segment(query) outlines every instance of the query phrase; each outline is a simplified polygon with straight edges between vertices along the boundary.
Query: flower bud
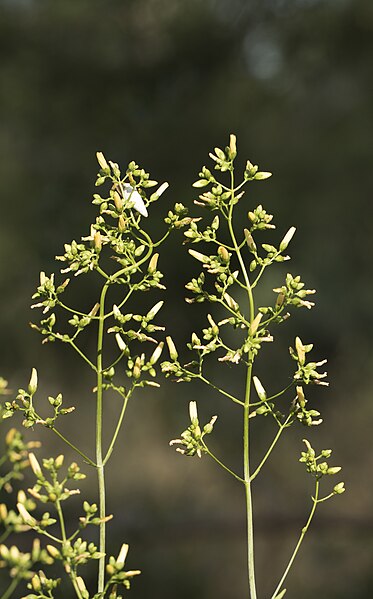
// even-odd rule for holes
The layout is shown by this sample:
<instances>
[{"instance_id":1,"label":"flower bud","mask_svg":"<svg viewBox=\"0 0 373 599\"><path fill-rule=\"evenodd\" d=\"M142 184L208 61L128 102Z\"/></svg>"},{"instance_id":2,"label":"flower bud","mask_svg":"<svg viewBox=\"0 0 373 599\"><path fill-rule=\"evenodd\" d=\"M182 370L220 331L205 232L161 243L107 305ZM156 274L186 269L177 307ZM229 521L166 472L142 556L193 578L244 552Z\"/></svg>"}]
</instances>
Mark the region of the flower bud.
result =
<instances>
[{"instance_id":1,"label":"flower bud","mask_svg":"<svg viewBox=\"0 0 373 599\"><path fill-rule=\"evenodd\" d=\"M163 350L164 343L163 341L158 344L158 345L151 356L149 362L153 365L157 362L161 355Z\"/></svg>"},{"instance_id":2,"label":"flower bud","mask_svg":"<svg viewBox=\"0 0 373 599\"><path fill-rule=\"evenodd\" d=\"M123 201L121 197L117 191L114 191L113 196L113 200L116 208L118 212L121 212L123 209Z\"/></svg>"},{"instance_id":3,"label":"flower bud","mask_svg":"<svg viewBox=\"0 0 373 599\"><path fill-rule=\"evenodd\" d=\"M120 569L124 566L127 555L128 554L129 546L128 544L123 544L121 548L120 552L116 561L116 565L118 569Z\"/></svg>"},{"instance_id":4,"label":"flower bud","mask_svg":"<svg viewBox=\"0 0 373 599\"><path fill-rule=\"evenodd\" d=\"M93 238L94 244L94 248L98 251L100 251L102 247L102 237L100 232L98 231L97 230L94 234Z\"/></svg>"},{"instance_id":5,"label":"flower bud","mask_svg":"<svg viewBox=\"0 0 373 599\"><path fill-rule=\"evenodd\" d=\"M218 250L218 254L221 259L224 263L228 263L230 258L230 257L229 253L225 247L221 246L219 246Z\"/></svg>"},{"instance_id":6,"label":"flower bud","mask_svg":"<svg viewBox=\"0 0 373 599\"><path fill-rule=\"evenodd\" d=\"M298 360L300 365L304 365L305 363L305 348L300 338L296 336L295 342L295 346L298 357Z\"/></svg>"},{"instance_id":7,"label":"flower bud","mask_svg":"<svg viewBox=\"0 0 373 599\"><path fill-rule=\"evenodd\" d=\"M341 469L341 467L329 467L327 470L327 474L329 475L333 475L338 473Z\"/></svg>"},{"instance_id":8,"label":"flower bud","mask_svg":"<svg viewBox=\"0 0 373 599\"><path fill-rule=\"evenodd\" d=\"M30 465L36 477L42 477L42 471L39 463L36 457L33 453L29 453L29 457Z\"/></svg>"},{"instance_id":9,"label":"flower bud","mask_svg":"<svg viewBox=\"0 0 373 599\"><path fill-rule=\"evenodd\" d=\"M153 274L157 269L157 264L159 256L158 252L157 254L156 252L152 257L149 262L148 268L148 272L149 274Z\"/></svg>"},{"instance_id":10,"label":"flower bud","mask_svg":"<svg viewBox=\"0 0 373 599\"><path fill-rule=\"evenodd\" d=\"M134 367L133 370L133 376L137 381L140 377L141 373L141 360L140 356L138 356L135 361Z\"/></svg>"},{"instance_id":11,"label":"flower bud","mask_svg":"<svg viewBox=\"0 0 373 599\"><path fill-rule=\"evenodd\" d=\"M123 216L121 214L118 220L118 229L120 233L123 233L126 229L126 222Z\"/></svg>"},{"instance_id":12,"label":"flower bud","mask_svg":"<svg viewBox=\"0 0 373 599\"><path fill-rule=\"evenodd\" d=\"M34 367L32 370L31 376L28 387L28 391L30 395L34 395L37 390L38 384L38 378L37 371Z\"/></svg>"},{"instance_id":13,"label":"flower bud","mask_svg":"<svg viewBox=\"0 0 373 599\"><path fill-rule=\"evenodd\" d=\"M250 250L254 251L257 249L256 246L256 245L252 236L248 229L245 228L244 230L244 234L246 242ZM251 214L253 213L248 213Z\"/></svg>"},{"instance_id":14,"label":"flower bud","mask_svg":"<svg viewBox=\"0 0 373 599\"><path fill-rule=\"evenodd\" d=\"M258 377L254 376L253 379L254 385L258 396L261 401L265 401L267 399L267 395L265 390Z\"/></svg>"},{"instance_id":15,"label":"flower bud","mask_svg":"<svg viewBox=\"0 0 373 599\"><path fill-rule=\"evenodd\" d=\"M41 591L42 589L40 579L38 575L36 574L32 577L31 581L32 589L37 592Z\"/></svg>"},{"instance_id":16,"label":"flower bud","mask_svg":"<svg viewBox=\"0 0 373 599\"><path fill-rule=\"evenodd\" d=\"M116 341L119 349L120 349L121 352L126 352L128 348L126 344L123 339L119 333L116 333L115 336Z\"/></svg>"},{"instance_id":17,"label":"flower bud","mask_svg":"<svg viewBox=\"0 0 373 599\"><path fill-rule=\"evenodd\" d=\"M102 152L96 152L96 157L101 169L106 170L110 170L109 166Z\"/></svg>"},{"instance_id":18,"label":"flower bud","mask_svg":"<svg viewBox=\"0 0 373 599\"><path fill-rule=\"evenodd\" d=\"M160 310L164 303L164 301L160 300L162 301L157 302L147 314L146 317L147 320L152 320Z\"/></svg>"},{"instance_id":19,"label":"flower bud","mask_svg":"<svg viewBox=\"0 0 373 599\"><path fill-rule=\"evenodd\" d=\"M291 227L286 234L282 240L279 246L279 249L282 253L282 251L286 250L291 240L295 233L296 229L295 227Z\"/></svg>"},{"instance_id":20,"label":"flower bud","mask_svg":"<svg viewBox=\"0 0 373 599\"><path fill-rule=\"evenodd\" d=\"M175 345L171 337L167 335L166 340L171 360L176 361L178 358L178 353L176 349Z\"/></svg>"},{"instance_id":21,"label":"flower bud","mask_svg":"<svg viewBox=\"0 0 373 599\"><path fill-rule=\"evenodd\" d=\"M249 328L249 332L250 336L254 336L255 335L257 331L261 320L263 316L263 314L259 312L252 322L251 323Z\"/></svg>"},{"instance_id":22,"label":"flower bud","mask_svg":"<svg viewBox=\"0 0 373 599\"><path fill-rule=\"evenodd\" d=\"M189 412L191 423L196 426L198 425L198 420L197 405L195 401L191 401L189 404Z\"/></svg>"},{"instance_id":23,"label":"flower bud","mask_svg":"<svg viewBox=\"0 0 373 599\"><path fill-rule=\"evenodd\" d=\"M234 134L230 134L230 138L229 149L230 159L232 160L236 157L237 153L236 142L236 137Z\"/></svg>"},{"instance_id":24,"label":"flower bud","mask_svg":"<svg viewBox=\"0 0 373 599\"><path fill-rule=\"evenodd\" d=\"M345 492L344 482L341 482L334 486L333 492L336 494L341 494Z\"/></svg>"}]
</instances>

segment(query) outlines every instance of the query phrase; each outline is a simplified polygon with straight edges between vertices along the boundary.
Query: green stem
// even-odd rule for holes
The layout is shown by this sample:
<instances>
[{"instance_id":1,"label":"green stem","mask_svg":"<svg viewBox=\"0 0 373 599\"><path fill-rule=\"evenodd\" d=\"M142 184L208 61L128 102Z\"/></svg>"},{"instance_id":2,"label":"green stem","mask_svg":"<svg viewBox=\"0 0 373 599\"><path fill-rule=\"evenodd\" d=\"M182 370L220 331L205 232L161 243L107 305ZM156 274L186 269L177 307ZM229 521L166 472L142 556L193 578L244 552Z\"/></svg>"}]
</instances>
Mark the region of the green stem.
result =
<instances>
[{"instance_id":1,"label":"green stem","mask_svg":"<svg viewBox=\"0 0 373 599\"><path fill-rule=\"evenodd\" d=\"M250 445L249 441L250 433L250 399L252 372L252 361L248 361L246 381L245 398L243 412L244 421L243 426L244 477L245 492L246 498L247 528L247 559L248 575L249 595L250 599L257 599L255 576L254 549L253 514L252 501L250 471ZM250 319L250 324L254 319L255 313L254 300L249 278L245 264L241 254L240 248L235 235L233 227L233 202L235 190L234 189L234 176L232 169L231 174L231 201L229 211L228 226L231 237L245 282L248 296Z\"/></svg>"},{"instance_id":2,"label":"green stem","mask_svg":"<svg viewBox=\"0 0 373 599\"><path fill-rule=\"evenodd\" d=\"M197 379L198 378L203 382L224 396L228 398L235 403L239 404L244 407L244 403L238 399L222 389L213 384L212 382L207 379L202 375L198 375Z\"/></svg>"},{"instance_id":3,"label":"green stem","mask_svg":"<svg viewBox=\"0 0 373 599\"><path fill-rule=\"evenodd\" d=\"M103 461L103 465L105 466L109 459L111 455L121 427L125 413L128 401L133 391L133 387L124 397L124 400L121 412L111 441L105 457Z\"/></svg>"},{"instance_id":4,"label":"green stem","mask_svg":"<svg viewBox=\"0 0 373 599\"><path fill-rule=\"evenodd\" d=\"M244 479L243 479L235 473L228 467L215 456L209 449L203 440L202 439L202 443L205 449L207 454L219 465L232 476L242 483L245 483Z\"/></svg>"},{"instance_id":5,"label":"green stem","mask_svg":"<svg viewBox=\"0 0 373 599\"><path fill-rule=\"evenodd\" d=\"M303 528L300 535L299 539L292 554L284 573L273 594L270 599L275 599L279 593L295 559L304 538L308 530L314 515L318 501L319 487L320 483L319 480L316 480L315 496L312 498L313 504L306 524Z\"/></svg>"},{"instance_id":6,"label":"green stem","mask_svg":"<svg viewBox=\"0 0 373 599\"><path fill-rule=\"evenodd\" d=\"M70 341L68 342L73 348L94 371L96 371L96 367L89 359L72 340L68 340Z\"/></svg>"},{"instance_id":7,"label":"green stem","mask_svg":"<svg viewBox=\"0 0 373 599\"><path fill-rule=\"evenodd\" d=\"M8 599L10 598L17 587L21 580L19 577L15 577L10 584L6 590L1 597L1 599Z\"/></svg>"},{"instance_id":8,"label":"green stem","mask_svg":"<svg viewBox=\"0 0 373 599\"><path fill-rule=\"evenodd\" d=\"M96 464L85 454L80 450L66 438L63 434L59 432L56 428L52 427L51 430L58 436L71 448L75 451L89 464L94 467L96 467Z\"/></svg>"},{"instance_id":9,"label":"green stem","mask_svg":"<svg viewBox=\"0 0 373 599\"><path fill-rule=\"evenodd\" d=\"M102 439L103 417L103 342L105 307L105 299L110 282L106 282L102 289L100 299L99 322L97 344L97 384L96 407L96 463L98 479L99 497L99 516L101 520L99 527L99 551L104 555L99 558L98 573L98 592L102 593L104 588L105 574L106 531L106 524L105 520L106 512L105 483L103 458L102 455Z\"/></svg>"},{"instance_id":10,"label":"green stem","mask_svg":"<svg viewBox=\"0 0 373 599\"><path fill-rule=\"evenodd\" d=\"M263 466L269 457L278 441L282 433L287 426L289 422L291 419L292 415L289 415L286 419L283 424L281 424L279 429L271 444L266 453L262 459L260 463L250 478L251 482L254 480L261 470Z\"/></svg>"}]
</instances>

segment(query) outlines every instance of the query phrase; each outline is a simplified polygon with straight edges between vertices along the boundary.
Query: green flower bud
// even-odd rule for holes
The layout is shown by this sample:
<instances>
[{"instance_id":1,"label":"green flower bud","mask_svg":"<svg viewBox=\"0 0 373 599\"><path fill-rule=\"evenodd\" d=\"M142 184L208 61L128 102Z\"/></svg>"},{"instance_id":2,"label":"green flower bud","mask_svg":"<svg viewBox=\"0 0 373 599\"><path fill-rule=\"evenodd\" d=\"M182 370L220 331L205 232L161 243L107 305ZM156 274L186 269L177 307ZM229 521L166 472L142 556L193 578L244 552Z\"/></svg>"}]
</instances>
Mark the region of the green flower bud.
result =
<instances>
[{"instance_id":1,"label":"green flower bud","mask_svg":"<svg viewBox=\"0 0 373 599\"><path fill-rule=\"evenodd\" d=\"M341 494L345 492L345 489L344 482L341 482L334 486L333 492L336 494Z\"/></svg>"}]
</instances>

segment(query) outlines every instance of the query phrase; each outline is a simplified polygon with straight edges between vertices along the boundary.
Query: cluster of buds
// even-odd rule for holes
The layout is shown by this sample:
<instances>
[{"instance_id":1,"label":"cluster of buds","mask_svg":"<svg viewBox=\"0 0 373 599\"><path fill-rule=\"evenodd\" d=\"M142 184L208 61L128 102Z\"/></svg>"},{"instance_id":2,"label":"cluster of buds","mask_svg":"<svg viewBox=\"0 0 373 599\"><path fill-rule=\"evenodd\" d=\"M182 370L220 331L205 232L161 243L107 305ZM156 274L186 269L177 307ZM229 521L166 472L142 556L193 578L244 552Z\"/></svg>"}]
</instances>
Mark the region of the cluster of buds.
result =
<instances>
[{"instance_id":1,"label":"cluster of buds","mask_svg":"<svg viewBox=\"0 0 373 599\"><path fill-rule=\"evenodd\" d=\"M52 273L49 278L43 271L40 274L40 283L38 287L36 292L32 295L32 299L36 299L43 298L42 301L32 305L31 308L43 308L43 313L47 313L51 309L55 307L58 303L58 296L65 291L66 288L69 283L69 279L67 279L60 285L56 287L54 280L54 274Z\"/></svg>"},{"instance_id":2,"label":"cluster of buds","mask_svg":"<svg viewBox=\"0 0 373 599\"><path fill-rule=\"evenodd\" d=\"M316 293L316 290L312 289L304 289L304 284L301 280L300 276L293 277L289 272L286 276L285 285L273 289L274 292L280 294L276 304L280 307L287 305L292 305L296 307L305 307L310 309L316 304L305 299L309 295Z\"/></svg>"},{"instance_id":3,"label":"cluster of buds","mask_svg":"<svg viewBox=\"0 0 373 599\"><path fill-rule=\"evenodd\" d=\"M184 455L191 456L196 455L201 458L202 453L206 452L206 448L203 439L204 436L212 432L217 416L213 416L210 421L201 429L199 422L197 410L197 405L195 401L191 401L189 405L189 412L191 424L181 435L179 439L175 439L170 441L171 446L175 444L181 445L183 447L177 447L176 451Z\"/></svg>"},{"instance_id":4,"label":"cluster of buds","mask_svg":"<svg viewBox=\"0 0 373 599\"><path fill-rule=\"evenodd\" d=\"M325 475L329 476L334 475L340 472L341 468L340 466L330 466L326 460L330 458L332 451L331 449L322 450L318 456L308 440L302 439L306 446L306 451L301 452L300 462L305 463L307 471L317 479L319 479ZM332 495L341 494L345 491L344 483L340 482L334 487Z\"/></svg>"},{"instance_id":5,"label":"cluster of buds","mask_svg":"<svg viewBox=\"0 0 373 599\"><path fill-rule=\"evenodd\" d=\"M106 569L107 573L109 576L108 586L113 585L113 589L108 599L121 599L117 594L117 585L125 586L123 587L128 590L130 587L130 582L133 577L141 574L141 570L134 570L124 571L125 564L129 548L128 544L123 544L117 558L110 556Z\"/></svg>"},{"instance_id":6,"label":"cluster of buds","mask_svg":"<svg viewBox=\"0 0 373 599\"><path fill-rule=\"evenodd\" d=\"M289 349L290 355L298 363L298 369L294 375L294 380L298 381L302 381L306 384L312 384L310 383L327 386L330 383L320 380L327 376L327 372L321 373L317 371L317 367L324 365L327 361L326 359L316 362L310 362L306 363L306 354L312 350L313 344L304 345L299 337L296 337L295 342L295 350L291 346Z\"/></svg>"},{"instance_id":7,"label":"cluster of buds","mask_svg":"<svg viewBox=\"0 0 373 599\"><path fill-rule=\"evenodd\" d=\"M296 386L296 396L292 403L292 411L296 417L303 425L308 426L316 426L322 423L322 418L320 418L320 412L312 409L310 410L306 409L307 400L305 397L304 392L302 386Z\"/></svg>"}]
</instances>

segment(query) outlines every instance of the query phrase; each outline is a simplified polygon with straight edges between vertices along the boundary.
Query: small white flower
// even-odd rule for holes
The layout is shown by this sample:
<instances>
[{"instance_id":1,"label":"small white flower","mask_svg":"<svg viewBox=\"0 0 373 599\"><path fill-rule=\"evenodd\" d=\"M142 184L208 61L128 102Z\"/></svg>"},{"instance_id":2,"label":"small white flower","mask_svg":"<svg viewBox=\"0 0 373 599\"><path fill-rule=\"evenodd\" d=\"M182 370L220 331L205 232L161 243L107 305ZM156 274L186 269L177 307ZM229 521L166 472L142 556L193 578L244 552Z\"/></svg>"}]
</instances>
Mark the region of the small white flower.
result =
<instances>
[{"instance_id":1,"label":"small white flower","mask_svg":"<svg viewBox=\"0 0 373 599\"><path fill-rule=\"evenodd\" d=\"M148 213L147 209L141 196L137 190L128 184L123 186L123 198L126 200L130 200L132 204L134 209L138 211L142 216L147 217Z\"/></svg>"}]
</instances>

